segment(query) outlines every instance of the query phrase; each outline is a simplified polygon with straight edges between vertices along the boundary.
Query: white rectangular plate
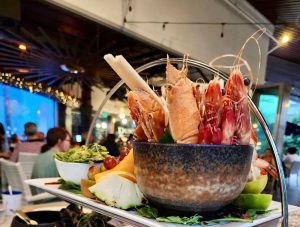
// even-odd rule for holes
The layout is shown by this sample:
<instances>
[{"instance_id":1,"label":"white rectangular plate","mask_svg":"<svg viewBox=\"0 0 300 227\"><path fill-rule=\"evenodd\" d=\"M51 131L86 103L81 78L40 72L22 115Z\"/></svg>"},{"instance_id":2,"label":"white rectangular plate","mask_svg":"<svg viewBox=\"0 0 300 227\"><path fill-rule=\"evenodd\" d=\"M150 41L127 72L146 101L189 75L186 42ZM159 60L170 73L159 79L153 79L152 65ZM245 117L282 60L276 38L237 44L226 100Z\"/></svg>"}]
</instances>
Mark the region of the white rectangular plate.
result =
<instances>
[{"instance_id":1,"label":"white rectangular plate","mask_svg":"<svg viewBox=\"0 0 300 227\"><path fill-rule=\"evenodd\" d=\"M127 211L116 208L111 207L101 203L85 197L81 195L74 194L70 192L58 189L59 185L47 185L44 183L55 182L60 178L40 178L34 179L25 180L26 183L44 190L62 199L91 209L95 211L113 218L138 226L165 227L163 226L174 227L185 226L183 225L173 224L161 222L158 222L152 219L142 217L137 215L135 211ZM233 222L227 223L222 225L222 227L246 227L253 226L268 222L277 219L281 217L281 203L273 201L270 205L269 209L273 209L278 208L278 210L274 211L268 215L259 217L251 223L247 223ZM299 207L289 206L289 213L300 209Z\"/></svg>"}]
</instances>

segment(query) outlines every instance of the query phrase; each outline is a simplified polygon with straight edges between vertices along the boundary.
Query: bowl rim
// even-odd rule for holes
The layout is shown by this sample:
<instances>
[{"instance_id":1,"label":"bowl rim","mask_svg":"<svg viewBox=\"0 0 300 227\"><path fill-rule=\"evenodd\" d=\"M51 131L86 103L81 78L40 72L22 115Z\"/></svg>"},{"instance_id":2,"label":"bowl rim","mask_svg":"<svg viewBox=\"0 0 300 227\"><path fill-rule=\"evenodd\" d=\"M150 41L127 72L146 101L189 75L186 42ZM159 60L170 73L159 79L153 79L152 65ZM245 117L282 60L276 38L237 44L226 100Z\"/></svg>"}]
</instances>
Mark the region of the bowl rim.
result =
<instances>
[{"instance_id":1,"label":"bowl rim","mask_svg":"<svg viewBox=\"0 0 300 227\"><path fill-rule=\"evenodd\" d=\"M143 145L147 144L151 145L168 146L173 146L190 147L221 147L228 147L226 148L235 147L253 147L254 149L254 145L250 144L246 145L235 145L217 144L187 144L169 143L163 143L151 142L147 142L133 141L133 144L143 144Z\"/></svg>"},{"instance_id":2,"label":"bowl rim","mask_svg":"<svg viewBox=\"0 0 300 227\"><path fill-rule=\"evenodd\" d=\"M58 159L54 158L55 161L63 163L74 164L81 164L90 165L99 164L103 162L103 161L89 163L87 162L70 162L62 161Z\"/></svg>"}]
</instances>

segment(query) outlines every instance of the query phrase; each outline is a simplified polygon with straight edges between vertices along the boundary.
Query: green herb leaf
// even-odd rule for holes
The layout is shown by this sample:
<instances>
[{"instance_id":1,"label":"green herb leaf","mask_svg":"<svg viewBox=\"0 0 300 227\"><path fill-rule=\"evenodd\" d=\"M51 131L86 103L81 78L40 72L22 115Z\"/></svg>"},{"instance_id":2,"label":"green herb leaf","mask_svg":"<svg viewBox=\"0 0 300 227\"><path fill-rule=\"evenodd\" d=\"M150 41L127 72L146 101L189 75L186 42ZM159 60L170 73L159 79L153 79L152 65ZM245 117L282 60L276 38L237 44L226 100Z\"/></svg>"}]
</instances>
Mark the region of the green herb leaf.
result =
<instances>
[{"instance_id":1,"label":"green herb leaf","mask_svg":"<svg viewBox=\"0 0 300 227\"><path fill-rule=\"evenodd\" d=\"M193 215L195 216L187 217L172 216L164 217L160 217L156 218L157 221L164 222L174 223L179 224L190 225L199 224L201 216L197 215Z\"/></svg>"},{"instance_id":2,"label":"green herb leaf","mask_svg":"<svg viewBox=\"0 0 300 227\"><path fill-rule=\"evenodd\" d=\"M75 194L81 194L81 191L80 186L72 182L68 181L64 181L63 179L59 179L58 182L62 184L58 187L58 188L63 190L71 192Z\"/></svg>"},{"instance_id":3,"label":"green herb leaf","mask_svg":"<svg viewBox=\"0 0 300 227\"><path fill-rule=\"evenodd\" d=\"M269 213L273 211L278 210L277 208L275 209L266 210L256 209L248 209L246 212L247 215L254 217L258 215L268 214Z\"/></svg>"},{"instance_id":4,"label":"green herb leaf","mask_svg":"<svg viewBox=\"0 0 300 227\"><path fill-rule=\"evenodd\" d=\"M169 128L168 126L165 130L165 131L164 135L159 138L159 143L175 143L174 139L173 139L169 129Z\"/></svg>"},{"instance_id":5,"label":"green herb leaf","mask_svg":"<svg viewBox=\"0 0 300 227\"><path fill-rule=\"evenodd\" d=\"M141 207L143 208L138 208L136 209L138 214L144 217L150 218L154 218L154 219L158 217L158 212L156 208L146 207Z\"/></svg>"}]
</instances>

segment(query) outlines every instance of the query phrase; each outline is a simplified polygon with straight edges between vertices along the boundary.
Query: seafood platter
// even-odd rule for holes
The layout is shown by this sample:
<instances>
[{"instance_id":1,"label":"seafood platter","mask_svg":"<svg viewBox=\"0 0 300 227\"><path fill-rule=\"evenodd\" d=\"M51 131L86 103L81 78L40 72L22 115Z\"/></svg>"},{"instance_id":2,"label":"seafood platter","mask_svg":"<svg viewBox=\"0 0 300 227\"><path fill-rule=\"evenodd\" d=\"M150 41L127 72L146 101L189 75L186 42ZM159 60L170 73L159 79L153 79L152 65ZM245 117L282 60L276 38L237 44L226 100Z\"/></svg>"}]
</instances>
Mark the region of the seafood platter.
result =
<instances>
[{"instance_id":1,"label":"seafood platter","mask_svg":"<svg viewBox=\"0 0 300 227\"><path fill-rule=\"evenodd\" d=\"M284 216L287 224L287 205L283 198L284 205L272 201L272 195L263 192L270 177L281 181L281 165L274 166L258 157L256 150L257 136L251 122L251 102L249 96L254 83L251 69L245 77L240 69L242 65L248 66L240 51L238 55L234 55L235 60L225 81L224 74L218 70L214 71L213 79L206 83L202 80L193 81L189 79L189 64L194 62L185 55L182 60L165 58L158 64L165 64L166 70L164 83L158 91L154 91L131 66L123 56L104 55L104 59L120 77L125 84L130 90L127 96L127 101L131 116L136 125L134 136L133 148L124 151L118 159L103 153L103 165L91 165L86 174L86 179L80 179L79 194L73 195L58 185L47 184L51 179L35 179L26 181L32 185L41 188L66 200L86 206L104 214L118 218L140 226L164 226L167 222L166 226L189 225L211 225L222 224L229 227L231 222L236 222L243 226L251 226L275 219ZM285 197L285 183L282 192ZM275 160L278 155L275 147ZM181 66L176 68L175 63Z\"/></svg>"}]
</instances>

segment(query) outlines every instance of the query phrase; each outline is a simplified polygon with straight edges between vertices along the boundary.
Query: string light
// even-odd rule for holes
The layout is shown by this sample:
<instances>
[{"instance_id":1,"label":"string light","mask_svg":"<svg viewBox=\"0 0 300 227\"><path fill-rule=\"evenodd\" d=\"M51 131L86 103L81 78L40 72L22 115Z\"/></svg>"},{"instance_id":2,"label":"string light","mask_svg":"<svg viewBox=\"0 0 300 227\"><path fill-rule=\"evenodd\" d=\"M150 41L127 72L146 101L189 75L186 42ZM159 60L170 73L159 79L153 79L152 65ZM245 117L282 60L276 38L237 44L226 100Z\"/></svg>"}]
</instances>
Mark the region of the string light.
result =
<instances>
[{"instance_id":1,"label":"string light","mask_svg":"<svg viewBox=\"0 0 300 227\"><path fill-rule=\"evenodd\" d=\"M19 44L18 47L20 50L25 51L27 50L27 46L24 44Z\"/></svg>"},{"instance_id":2,"label":"string light","mask_svg":"<svg viewBox=\"0 0 300 227\"><path fill-rule=\"evenodd\" d=\"M282 35L280 39L280 45L284 45L288 44L289 41L290 43L291 38L291 34L286 33Z\"/></svg>"},{"instance_id":3,"label":"string light","mask_svg":"<svg viewBox=\"0 0 300 227\"><path fill-rule=\"evenodd\" d=\"M28 89L30 93L43 93L56 98L58 101L64 104L74 107L79 107L79 101L76 97L72 97L71 95L66 94L62 91L58 90L54 90L50 87L43 87L43 83L30 82L26 81L22 78L16 76L10 73L6 73L0 72L0 83L8 84L9 85L20 88L21 89Z\"/></svg>"}]
</instances>

